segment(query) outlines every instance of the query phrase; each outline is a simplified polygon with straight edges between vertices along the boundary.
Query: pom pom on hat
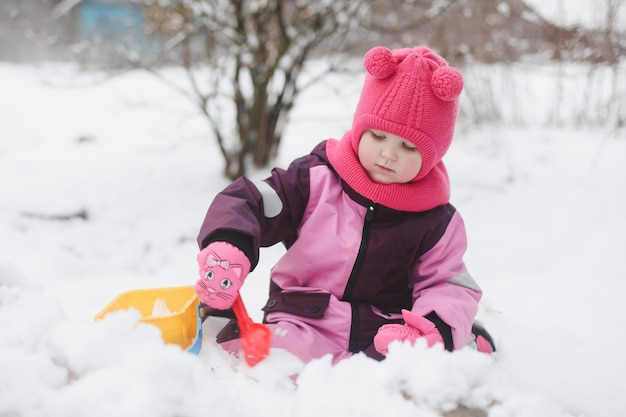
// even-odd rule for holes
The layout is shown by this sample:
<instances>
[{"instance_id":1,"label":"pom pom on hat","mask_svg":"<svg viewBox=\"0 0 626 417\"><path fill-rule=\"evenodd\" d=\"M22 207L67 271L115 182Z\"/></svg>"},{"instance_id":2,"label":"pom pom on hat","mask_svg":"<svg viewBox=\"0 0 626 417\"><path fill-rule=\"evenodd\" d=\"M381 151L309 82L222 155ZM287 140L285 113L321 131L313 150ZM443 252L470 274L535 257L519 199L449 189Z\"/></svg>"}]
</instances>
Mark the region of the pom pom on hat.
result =
<instances>
[{"instance_id":1,"label":"pom pom on hat","mask_svg":"<svg viewBox=\"0 0 626 417\"><path fill-rule=\"evenodd\" d=\"M378 79L384 79L390 76L396 72L398 61L393 55L391 50L387 48L379 46L380 47L375 47L368 51L364 57L364 67L370 75Z\"/></svg>"},{"instance_id":2,"label":"pom pom on hat","mask_svg":"<svg viewBox=\"0 0 626 417\"><path fill-rule=\"evenodd\" d=\"M447 101L451 101L458 98L463 88L463 78L459 71L451 67L440 67L434 71L431 81L431 88L436 96L442 100Z\"/></svg>"}]
</instances>

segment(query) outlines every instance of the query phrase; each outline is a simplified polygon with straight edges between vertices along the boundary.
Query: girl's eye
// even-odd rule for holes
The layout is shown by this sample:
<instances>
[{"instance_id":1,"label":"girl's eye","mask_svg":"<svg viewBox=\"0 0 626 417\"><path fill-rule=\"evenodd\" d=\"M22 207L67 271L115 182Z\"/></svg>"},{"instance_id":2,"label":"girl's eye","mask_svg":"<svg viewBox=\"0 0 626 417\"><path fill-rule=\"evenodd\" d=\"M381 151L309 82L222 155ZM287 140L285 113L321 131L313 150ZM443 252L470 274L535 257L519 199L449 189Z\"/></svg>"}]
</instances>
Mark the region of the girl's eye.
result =
<instances>
[{"instance_id":1,"label":"girl's eye","mask_svg":"<svg viewBox=\"0 0 626 417\"><path fill-rule=\"evenodd\" d=\"M382 140L385 139L385 136L378 134L372 131L370 131L371 134L374 138L378 140Z\"/></svg>"},{"instance_id":2,"label":"girl's eye","mask_svg":"<svg viewBox=\"0 0 626 417\"><path fill-rule=\"evenodd\" d=\"M227 279L223 279L220 283L220 287L223 289L227 289L230 288L231 284L231 281Z\"/></svg>"},{"instance_id":3,"label":"girl's eye","mask_svg":"<svg viewBox=\"0 0 626 417\"><path fill-rule=\"evenodd\" d=\"M409 151L413 151L417 150L417 146L416 148L414 145L406 143L403 143L403 147L407 150Z\"/></svg>"},{"instance_id":4,"label":"girl's eye","mask_svg":"<svg viewBox=\"0 0 626 417\"><path fill-rule=\"evenodd\" d=\"M205 279L208 281L210 281L214 279L215 275L213 271L206 271L205 275Z\"/></svg>"}]
</instances>

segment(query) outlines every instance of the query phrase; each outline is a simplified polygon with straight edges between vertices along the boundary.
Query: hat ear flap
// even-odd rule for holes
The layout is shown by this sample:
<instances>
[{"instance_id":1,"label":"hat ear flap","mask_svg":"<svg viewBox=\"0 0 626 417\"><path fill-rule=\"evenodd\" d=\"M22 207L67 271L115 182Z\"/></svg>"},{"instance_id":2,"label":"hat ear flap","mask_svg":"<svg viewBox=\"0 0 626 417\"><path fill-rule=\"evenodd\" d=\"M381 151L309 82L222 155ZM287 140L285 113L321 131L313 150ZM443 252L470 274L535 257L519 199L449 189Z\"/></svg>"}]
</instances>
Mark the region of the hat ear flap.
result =
<instances>
[{"instance_id":1,"label":"hat ear flap","mask_svg":"<svg viewBox=\"0 0 626 417\"><path fill-rule=\"evenodd\" d=\"M371 49L364 55L364 64L365 68L370 75L378 79L383 79L388 77L395 73L398 65L398 60L393 55L390 49L379 46Z\"/></svg>"},{"instance_id":2,"label":"hat ear flap","mask_svg":"<svg viewBox=\"0 0 626 417\"><path fill-rule=\"evenodd\" d=\"M461 73L454 68L448 66L437 68L434 72L431 79L431 88L434 94L443 101L452 101L458 98L463 88L463 79Z\"/></svg>"}]
</instances>

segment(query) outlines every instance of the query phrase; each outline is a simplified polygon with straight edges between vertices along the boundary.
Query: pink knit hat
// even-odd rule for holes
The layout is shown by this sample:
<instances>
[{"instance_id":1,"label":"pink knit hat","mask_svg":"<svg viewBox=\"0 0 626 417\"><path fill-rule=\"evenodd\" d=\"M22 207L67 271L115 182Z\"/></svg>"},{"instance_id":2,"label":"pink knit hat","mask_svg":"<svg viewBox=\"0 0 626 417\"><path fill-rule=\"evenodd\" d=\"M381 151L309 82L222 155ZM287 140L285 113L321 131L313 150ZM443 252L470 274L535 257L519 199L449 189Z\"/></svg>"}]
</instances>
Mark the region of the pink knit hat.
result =
<instances>
[{"instance_id":1,"label":"pink knit hat","mask_svg":"<svg viewBox=\"0 0 626 417\"><path fill-rule=\"evenodd\" d=\"M377 46L366 53L364 63L367 73L359 102L355 112L352 129L339 141L329 140L327 146L327 154L332 165L343 179L360 194L390 208L407 211L424 211L449 202L449 181L442 159L452 141L458 109L458 100L463 87L463 80L459 71L447 65L445 60L426 47L419 47L393 50ZM358 144L363 133L369 129L384 131L401 137L413 143L421 152L423 159L422 168L414 180L406 184L379 184L372 181L358 161Z\"/></svg>"}]
</instances>

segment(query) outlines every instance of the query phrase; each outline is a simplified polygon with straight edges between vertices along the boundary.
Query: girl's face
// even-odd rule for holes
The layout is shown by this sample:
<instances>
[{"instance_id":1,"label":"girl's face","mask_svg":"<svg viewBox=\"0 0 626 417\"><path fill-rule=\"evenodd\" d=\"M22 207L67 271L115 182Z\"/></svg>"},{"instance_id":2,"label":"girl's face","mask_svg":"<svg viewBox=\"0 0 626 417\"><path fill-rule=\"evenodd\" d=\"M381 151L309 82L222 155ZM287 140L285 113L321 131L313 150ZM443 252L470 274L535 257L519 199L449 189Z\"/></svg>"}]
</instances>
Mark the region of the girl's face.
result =
<instances>
[{"instance_id":1,"label":"girl's face","mask_svg":"<svg viewBox=\"0 0 626 417\"><path fill-rule=\"evenodd\" d=\"M420 151L410 142L400 137L386 132L375 130L366 130L361 137L358 148L358 158L371 180L379 184L407 183L417 176L422 166L422 156Z\"/></svg>"}]
</instances>

